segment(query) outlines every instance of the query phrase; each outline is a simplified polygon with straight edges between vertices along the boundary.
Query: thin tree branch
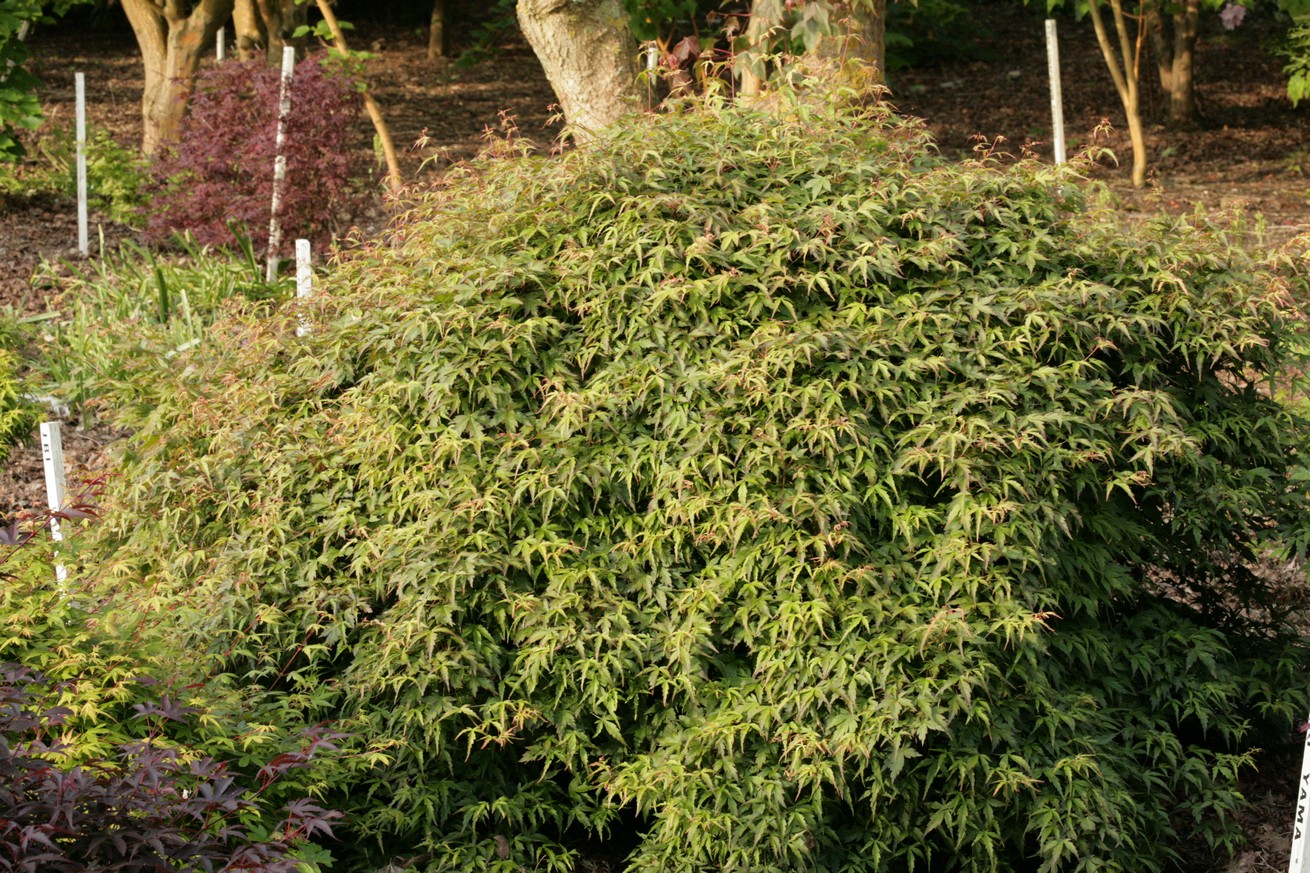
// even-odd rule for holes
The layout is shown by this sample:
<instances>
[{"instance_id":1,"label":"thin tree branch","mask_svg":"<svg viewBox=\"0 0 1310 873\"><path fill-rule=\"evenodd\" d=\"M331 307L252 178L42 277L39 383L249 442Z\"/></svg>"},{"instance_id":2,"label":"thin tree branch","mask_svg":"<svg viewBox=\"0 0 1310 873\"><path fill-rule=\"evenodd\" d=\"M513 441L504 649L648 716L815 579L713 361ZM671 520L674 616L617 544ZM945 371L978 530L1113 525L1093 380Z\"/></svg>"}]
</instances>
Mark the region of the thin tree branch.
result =
<instances>
[{"instance_id":1,"label":"thin tree branch","mask_svg":"<svg viewBox=\"0 0 1310 873\"><path fill-rule=\"evenodd\" d=\"M1100 4L1101 0L1090 0L1090 11L1096 36L1115 86L1122 100L1126 103L1128 99L1128 89L1123 68L1120 66L1119 59L1110 42L1101 13Z\"/></svg>"},{"instance_id":2,"label":"thin tree branch","mask_svg":"<svg viewBox=\"0 0 1310 873\"><path fill-rule=\"evenodd\" d=\"M394 146L390 133L379 107L368 90L365 82L363 93L364 103L379 139L388 170L388 185L393 193L398 193L403 186L402 179ZM339 23L327 0L316 0L316 4L332 34L336 48L343 55L348 55L348 47Z\"/></svg>"}]
</instances>

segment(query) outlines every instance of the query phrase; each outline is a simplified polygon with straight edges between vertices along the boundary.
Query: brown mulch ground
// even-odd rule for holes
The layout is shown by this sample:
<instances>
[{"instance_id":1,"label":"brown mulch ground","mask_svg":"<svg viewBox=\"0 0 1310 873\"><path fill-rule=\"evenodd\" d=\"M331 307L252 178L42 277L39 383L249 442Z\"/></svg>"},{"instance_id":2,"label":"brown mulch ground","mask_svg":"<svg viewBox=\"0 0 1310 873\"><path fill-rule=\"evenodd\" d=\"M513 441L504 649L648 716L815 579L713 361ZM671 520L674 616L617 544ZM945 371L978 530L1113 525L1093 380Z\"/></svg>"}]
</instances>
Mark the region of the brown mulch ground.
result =
<instances>
[{"instance_id":1,"label":"brown mulch ground","mask_svg":"<svg viewBox=\"0 0 1310 873\"><path fill-rule=\"evenodd\" d=\"M1134 190L1128 182L1131 153L1123 112L1088 21L1061 19L1058 23L1067 150L1070 156L1093 145L1109 147L1120 159L1120 167L1103 159L1092 175L1108 183L1128 215L1190 211L1199 205L1211 210L1239 207L1264 215L1271 241L1285 240L1310 229L1310 107L1293 108L1286 96L1280 61L1268 51L1279 30L1272 18L1252 16L1235 32L1223 32L1216 14L1206 16L1198 52L1197 83L1202 124L1194 131L1173 131L1151 121L1164 115L1165 101L1152 75L1143 80L1147 125L1149 179L1146 190ZM926 119L945 154L966 154L976 145L975 136L1004 137L1003 148L1018 152L1026 147L1049 160L1052 140L1042 16L1032 9L1000 0L987 0L976 8L984 11L986 24L960 42L950 58L900 73L894 78L894 98L902 110ZM1094 131L1107 120L1114 128L1108 135L1094 138Z\"/></svg>"},{"instance_id":2,"label":"brown mulch ground","mask_svg":"<svg viewBox=\"0 0 1310 873\"><path fill-rule=\"evenodd\" d=\"M1087 21L1060 20L1066 130L1071 153L1093 145L1093 132L1107 119L1114 129L1097 142L1120 155L1121 167L1102 159L1089 174L1107 183L1128 219L1155 212L1244 207L1263 214L1272 245L1310 230L1310 108L1293 109L1286 98L1278 62L1266 49L1277 28L1254 11L1239 30L1225 34L1214 15L1204 22L1198 76L1203 122L1198 130L1181 132L1150 125L1151 185L1136 191L1128 183L1129 148L1123 114ZM949 28L941 40L919 39L920 64L893 75L893 100L904 112L924 118L946 154L968 154L980 135L1015 153L1027 148L1049 158L1050 123L1042 15L1011 0L986 0L975 5L973 25ZM366 73L400 146L426 139L423 148L405 148L402 161L409 179L432 179L451 161L472 156L480 147L484 130L496 127L502 109L514 115L524 136L549 142L554 98L533 55L515 35L507 38L495 57L469 69L425 60L425 36L412 28L359 24L351 44L377 52ZM124 28L94 31L68 26L37 32L31 40L36 70L48 83L41 96L52 123L70 123L74 70L87 73L90 124L107 129L123 144L139 142L141 74L132 35ZM46 199L0 205L0 306L35 314L44 308L43 293L28 281L40 262L75 256L75 217L70 203ZM1242 819L1251 841L1227 873L1269 873L1286 867L1296 759L1270 757L1247 791L1255 802ZM40 451L33 446L18 449L0 471L0 516L44 505ZM102 429L81 430L70 421L65 429L65 453L73 467L95 465L114 435ZM1147 83L1146 102L1154 118L1163 110L1161 95ZM362 121L358 146L372 155L372 132ZM105 227L108 242L132 236L127 228ZM469 33L451 33L455 51L469 43Z\"/></svg>"}]
</instances>

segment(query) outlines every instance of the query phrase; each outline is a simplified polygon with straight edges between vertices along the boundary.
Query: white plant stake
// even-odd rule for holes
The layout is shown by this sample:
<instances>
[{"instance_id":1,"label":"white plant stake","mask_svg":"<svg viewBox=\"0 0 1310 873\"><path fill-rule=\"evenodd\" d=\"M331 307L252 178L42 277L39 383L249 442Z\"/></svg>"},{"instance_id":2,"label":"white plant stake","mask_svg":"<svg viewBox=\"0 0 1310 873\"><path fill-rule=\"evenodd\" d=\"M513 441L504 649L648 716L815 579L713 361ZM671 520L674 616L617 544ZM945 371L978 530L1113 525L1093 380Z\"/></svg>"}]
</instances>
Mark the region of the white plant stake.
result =
<instances>
[{"instance_id":1,"label":"white plant stake","mask_svg":"<svg viewBox=\"0 0 1310 873\"><path fill-rule=\"evenodd\" d=\"M311 251L310 242L305 239L297 239L295 244L296 258L297 299L299 304L298 325L295 333L299 338L309 335L312 331L311 324L303 306L313 294L312 282Z\"/></svg>"},{"instance_id":2,"label":"white plant stake","mask_svg":"<svg viewBox=\"0 0 1310 873\"><path fill-rule=\"evenodd\" d=\"M78 250L81 256L85 257L89 255L89 245L87 189L86 137L85 92L85 78L83 73L77 72L75 76L76 118L76 163L77 185L78 235Z\"/></svg>"},{"instance_id":3,"label":"white plant stake","mask_svg":"<svg viewBox=\"0 0 1310 873\"><path fill-rule=\"evenodd\" d=\"M1057 39L1056 20L1046 19L1045 26L1051 106L1054 136L1054 161L1058 166L1066 161L1063 111L1058 42Z\"/></svg>"},{"instance_id":4,"label":"white plant stake","mask_svg":"<svg viewBox=\"0 0 1310 873\"><path fill-rule=\"evenodd\" d=\"M278 263L277 251L280 245L281 233L279 213L286 173L286 160L283 150L286 122L290 112L291 102L291 87L295 61L295 47L284 47L281 77L280 98L275 148L274 182L273 186L266 272L266 281L271 282L275 279Z\"/></svg>"},{"instance_id":5,"label":"white plant stake","mask_svg":"<svg viewBox=\"0 0 1310 873\"><path fill-rule=\"evenodd\" d=\"M1295 815L1293 825L1292 843L1288 869L1290 873L1310 873L1310 852L1307 851L1309 841L1307 832L1310 827L1310 729L1306 729L1301 776L1299 781Z\"/></svg>"},{"instance_id":6,"label":"white plant stake","mask_svg":"<svg viewBox=\"0 0 1310 873\"><path fill-rule=\"evenodd\" d=\"M40 424L40 432L44 464L48 506L52 513L60 511L64 504L66 485L60 426L56 420ZM64 540L58 519L52 517L50 521L51 540L58 542ZM56 559L56 580L62 591L67 575L65 567Z\"/></svg>"},{"instance_id":7,"label":"white plant stake","mask_svg":"<svg viewBox=\"0 0 1310 873\"><path fill-rule=\"evenodd\" d=\"M645 44L645 70L648 104L651 109L655 109L654 86L659 59L659 50L657 42L651 41Z\"/></svg>"},{"instance_id":8,"label":"white plant stake","mask_svg":"<svg viewBox=\"0 0 1310 873\"><path fill-rule=\"evenodd\" d=\"M225 60L226 53L225 34L225 27L220 26L217 31L216 38L216 57L217 61L221 62Z\"/></svg>"}]
</instances>

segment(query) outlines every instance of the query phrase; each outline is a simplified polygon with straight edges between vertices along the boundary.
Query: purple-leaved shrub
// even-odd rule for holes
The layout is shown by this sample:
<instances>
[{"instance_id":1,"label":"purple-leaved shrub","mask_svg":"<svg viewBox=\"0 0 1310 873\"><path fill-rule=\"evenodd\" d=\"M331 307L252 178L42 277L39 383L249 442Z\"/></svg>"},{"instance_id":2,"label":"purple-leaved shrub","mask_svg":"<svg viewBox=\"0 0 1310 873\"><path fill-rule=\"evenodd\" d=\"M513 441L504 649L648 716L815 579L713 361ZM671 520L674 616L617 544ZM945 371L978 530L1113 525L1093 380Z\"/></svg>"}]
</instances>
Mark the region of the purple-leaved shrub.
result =
<instances>
[{"instance_id":1,"label":"purple-leaved shrub","mask_svg":"<svg viewBox=\"0 0 1310 873\"><path fill-rule=\"evenodd\" d=\"M116 757L65 768L58 766L63 744L57 737L70 709L41 706L49 682L25 666L0 665L0 869L19 873L201 871L260 871L264 873L295 873L301 866L293 851L313 836L331 837L331 821L341 815L302 798L288 803L283 820L268 835L258 832L249 787L229 773L226 764L160 742L154 733L139 741L119 744ZM278 755L258 771L260 785L271 783L290 769L304 766L316 752L334 750L331 740L341 736L319 731L310 736L302 753ZM164 697L156 704L139 704L136 708L142 719L185 720L188 709Z\"/></svg>"},{"instance_id":2,"label":"purple-leaved shrub","mask_svg":"<svg viewBox=\"0 0 1310 873\"><path fill-rule=\"evenodd\" d=\"M151 198L145 210L147 240L158 245L185 231L201 244L224 245L235 243L234 228L246 228L257 246L266 246L275 159L280 70L257 62L229 62L200 75L180 142L156 160L151 169ZM351 214L362 202L366 169L351 145L359 115L360 99L351 82L311 58L296 65L283 151L287 161L287 175L279 211L283 228L282 254L287 254L298 236L322 245L342 216Z\"/></svg>"},{"instance_id":3,"label":"purple-leaved shrub","mask_svg":"<svg viewBox=\"0 0 1310 873\"><path fill-rule=\"evenodd\" d=\"M267 719L251 697L230 708L218 684L203 677L183 676L166 663L151 659L143 636L110 636L104 623L114 604L93 594L83 578L75 574L61 592L54 587L51 540L42 532L53 518L66 523L63 560L76 567L80 526L99 517L96 499L104 480L87 481L59 511L29 514L0 526L0 872L22 873L297 873L305 863L328 859L333 823L342 816L308 797L319 767L339 757L337 742L347 736L321 723L287 732L282 742L252 736L247 724Z\"/></svg>"}]
</instances>

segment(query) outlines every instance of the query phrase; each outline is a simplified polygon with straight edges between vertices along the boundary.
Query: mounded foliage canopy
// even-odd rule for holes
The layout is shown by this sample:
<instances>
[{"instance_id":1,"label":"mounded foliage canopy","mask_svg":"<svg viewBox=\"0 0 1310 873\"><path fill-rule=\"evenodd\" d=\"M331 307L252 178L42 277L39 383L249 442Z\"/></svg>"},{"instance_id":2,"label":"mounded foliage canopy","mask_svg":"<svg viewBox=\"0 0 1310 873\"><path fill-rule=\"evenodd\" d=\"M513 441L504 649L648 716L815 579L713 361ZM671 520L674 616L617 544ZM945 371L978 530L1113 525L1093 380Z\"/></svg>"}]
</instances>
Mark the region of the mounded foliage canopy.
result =
<instances>
[{"instance_id":1,"label":"mounded foliage canopy","mask_svg":"<svg viewBox=\"0 0 1310 873\"><path fill-rule=\"evenodd\" d=\"M74 492L58 514L64 535L57 556L43 515L0 525L0 864L7 873L159 873L163 871L260 871L264 873L296 873L323 853L308 838L329 836L338 813L315 804L304 793L318 785L317 760L333 757L336 735L321 725L298 736L268 729L269 722L281 722L278 697L194 681L170 668L169 651L140 636L125 640L107 633L102 617L113 605L97 602L93 591L72 581L56 586L56 561L71 570L81 564L82 522L94 518L95 481Z\"/></svg>"},{"instance_id":2,"label":"mounded foliage canopy","mask_svg":"<svg viewBox=\"0 0 1310 873\"><path fill-rule=\"evenodd\" d=\"M1129 231L1090 208L1069 170L940 160L920 128L877 107L815 103L783 94L773 112L713 106L630 123L602 141L546 162L513 148L463 169L395 229L394 239L336 264L311 312L313 336L295 338L295 318L232 317L172 373L127 450L103 535L114 580L138 615L163 616L200 664L285 694L308 720L339 717L391 762L367 777L345 775L322 786L363 837L333 850L403 857L429 869L570 869L585 851L618 852L622 869L646 871L1149 870L1167 866L1184 839L1225 847L1251 747L1289 728L1306 659L1285 628L1275 590L1249 567L1268 542L1300 543L1306 499L1298 480L1305 425L1269 390L1289 362L1289 298L1305 277L1252 259L1224 230L1171 218Z\"/></svg>"},{"instance_id":3,"label":"mounded foliage canopy","mask_svg":"<svg viewBox=\"0 0 1310 873\"><path fill-rule=\"evenodd\" d=\"M13 445L31 437L31 433L37 422L37 411L22 395L16 373L18 362L17 355L5 348L0 348L0 462L6 459ZM5 325L0 325L0 340L7 339Z\"/></svg>"}]
</instances>

